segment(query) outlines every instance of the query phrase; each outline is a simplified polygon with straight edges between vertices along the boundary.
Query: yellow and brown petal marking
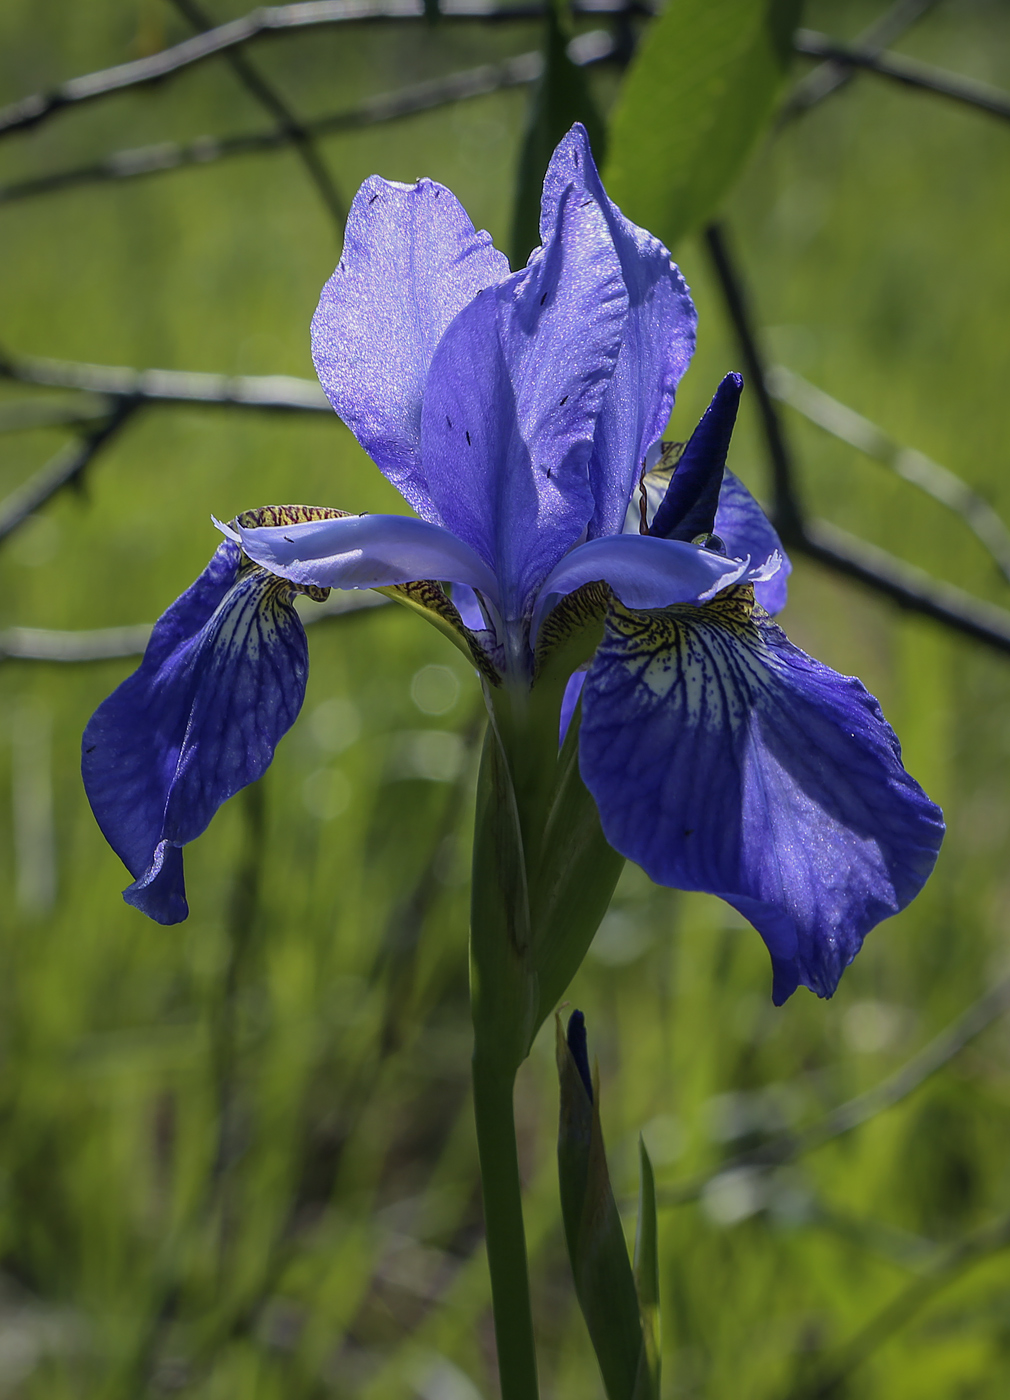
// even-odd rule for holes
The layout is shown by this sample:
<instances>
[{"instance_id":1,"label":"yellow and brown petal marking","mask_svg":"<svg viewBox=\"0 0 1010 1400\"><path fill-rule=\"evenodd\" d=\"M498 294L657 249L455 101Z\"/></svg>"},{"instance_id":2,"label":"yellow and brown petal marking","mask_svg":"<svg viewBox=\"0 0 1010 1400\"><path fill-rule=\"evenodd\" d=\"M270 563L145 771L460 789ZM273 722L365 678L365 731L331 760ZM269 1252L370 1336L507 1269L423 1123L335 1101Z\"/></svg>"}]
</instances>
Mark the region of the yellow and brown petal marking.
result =
<instances>
[{"instance_id":1,"label":"yellow and brown petal marking","mask_svg":"<svg viewBox=\"0 0 1010 1400\"><path fill-rule=\"evenodd\" d=\"M291 504L260 507L242 512L233 519L231 526L247 529L284 526L328 519L346 518L351 513L334 508ZM331 589L312 585L300 585L284 580L283 582L291 595L301 594L317 602L324 602L328 597ZM242 568L255 568L270 572L244 555Z\"/></svg>"},{"instance_id":2,"label":"yellow and brown petal marking","mask_svg":"<svg viewBox=\"0 0 1010 1400\"><path fill-rule=\"evenodd\" d=\"M483 677L495 686L501 685L501 676L475 634L466 627L458 610L440 584L432 580L419 580L398 585L380 587L375 590L408 607L423 616L470 657Z\"/></svg>"},{"instance_id":3,"label":"yellow and brown petal marking","mask_svg":"<svg viewBox=\"0 0 1010 1400\"><path fill-rule=\"evenodd\" d=\"M564 661L568 674L589 659L602 636L603 626L613 594L606 582L600 580L584 584L566 596L551 610L540 627L536 641L534 663L534 681L540 679L546 667L565 653Z\"/></svg>"},{"instance_id":4,"label":"yellow and brown petal marking","mask_svg":"<svg viewBox=\"0 0 1010 1400\"><path fill-rule=\"evenodd\" d=\"M684 442L664 441L659 444L660 452L658 461L651 469L642 471L638 487L639 533L647 535L650 522L663 498L686 447Z\"/></svg>"},{"instance_id":5,"label":"yellow and brown petal marking","mask_svg":"<svg viewBox=\"0 0 1010 1400\"><path fill-rule=\"evenodd\" d=\"M627 609L615 599L607 615L607 631L623 640L622 665L655 700L664 698L679 687L691 718L696 720L706 711L710 722L734 722L740 718L737 701L740 683L745 674L753 685L765 684L764 670L759 660L763 651L758 618L765 616L754 600L752 585L732 585L705 604L677 604L663 609L641 610ZM718 684L721 675L727 684ZM728 703L730 712L722 713Z\"/></svg>"}]
</instances>

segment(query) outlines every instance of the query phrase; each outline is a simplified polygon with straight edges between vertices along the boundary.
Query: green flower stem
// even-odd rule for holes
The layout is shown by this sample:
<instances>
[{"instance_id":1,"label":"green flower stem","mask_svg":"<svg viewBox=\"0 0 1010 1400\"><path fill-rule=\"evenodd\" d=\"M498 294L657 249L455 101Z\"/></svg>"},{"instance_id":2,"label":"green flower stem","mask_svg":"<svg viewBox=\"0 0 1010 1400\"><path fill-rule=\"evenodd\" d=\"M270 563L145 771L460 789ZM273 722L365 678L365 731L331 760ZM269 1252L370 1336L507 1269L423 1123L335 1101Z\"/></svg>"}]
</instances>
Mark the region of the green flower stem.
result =
<instances>
[{"instance_id":1,"label":"green flower stem","mask_svg":"<svg viewBox=\"0 0 1010 1400\"><path fill-rule=\"evenodd\" d=\"M473 1075L474 1101L502 1400L536 1400L538 1387L513 1110L514 1076L528 1051L538 1000L535 974L531 966L528 892L519 811L507 760L493 727L486 736L478 784L473 866L470 954L471 996L474 1030Z\"/></svg>"},{"instance_id":2,"label":"green flower stem","mask_svg":"<svg viewBox=\"0 0 1010 1400\"><path fill-rule=\"evenodd\" d=\"M514 1079L541 1022L577 967L607 905L622 862L604 843L595 808L578 775L575 733L558 760L558 716L564 684L573 666L584 658L566 653L534 686L505 684L488 695L491 716L478 779L473 860L470 954L471 999L474 1029L473 1087L502 1400L538 1400L538 1383L513 1110ZM531 895L535 896L538 928L532 922Z\"/></svg>"},{"instance_id":3,"label":"green flower stem","mask_svg":"<svg viewBox=\"0 0 1010 1400\"><path fill-rule=\"evenodd\" d=\"M474 1101L485 1219L487 1254L491 1281L494 1322L502 1400L537 1400L539 1393L513 1107L514 1074L489 1061L477 1051L473 1060Z\"/></svg>"}]
</instances>

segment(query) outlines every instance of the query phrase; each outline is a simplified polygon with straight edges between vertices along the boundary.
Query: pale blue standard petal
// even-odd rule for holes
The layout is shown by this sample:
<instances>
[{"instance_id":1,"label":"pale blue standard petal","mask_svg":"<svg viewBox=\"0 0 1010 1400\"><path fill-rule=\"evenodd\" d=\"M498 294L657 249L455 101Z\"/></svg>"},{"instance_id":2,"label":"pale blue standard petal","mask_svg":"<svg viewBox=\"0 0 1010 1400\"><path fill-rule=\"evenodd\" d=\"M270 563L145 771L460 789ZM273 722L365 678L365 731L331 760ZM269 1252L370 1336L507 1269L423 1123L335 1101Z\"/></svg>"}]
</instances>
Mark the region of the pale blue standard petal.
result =
<instances>
[{"instance_id":1,"label":"pale blue standard petal","mask_svg":"<svg viewBox=\"0 0 1010 1400\"><path fill-rule=\"evenodd\" d=\"M323 291L312 325L313 355L319 378L335 409L374 461L424 519L437 519L429 502L420 455L421 406L425 380L436 345L452 319L481 290L495 285L509 275L508 259L494 248L487 232L477 233L460 203L448 189L428 179L408 187L373 176L358 190L348 218L342 258Z\"/></svg>"},{"instance_id":2,"label":"pale blue standard petal","mask_svg":"<svg viewBox=\"0 0 1010 1400\"><path fill-rule=\"evenodd\" d=\"M220 545L206 570L157 623L140 667L99 707L86 728L82 746L82 771L87 794L104 835L135 878L123 898L159 923L172 924L187 917L181 846L200 835L221 803L266 771L278 742L300 712L307 673L307 650L303 628L291 604L292 588L249 562L240 567L240 549L228 539Z\"/></svg>"},{"instance_id":3,"label":"pale blue standard petal","mask_svg":"<svg viewBox=\"0 0 1010 1400\"><path fill-rule=\"evenodd\" d=\"M661 241L626 218L606 194L597 171L584 128L577 124L558 145L545 177L541 237L548 238L564 188L572 183L597 203L605 218L619 261L629 301L620 354L599 415L589 470L594 509L588 528L588 539L620 533L629 501L640 474L647 450L661 436L672 412L677 385L688 367L695 345L697 315L685 281Z\"/></svg>"},{"instance_id":4,"label":"pale blue standard petal","mask_svg":"<svg viewBox=\"0 0 1010 1400\"><path fill-rule=\"evenodd\" d=\"M597 203L571 184L560 198L551 237L525 270L480 295L451 323L435 353L426 385L422 416L422 454L431 500L445 526L477 552L498 579L505 619L520 620L540 581L584 532L594 506L588 474L597 416L619 352L627 311L627 295L607 224Z\"/></svg>"},{"instance_id":5,"label":"pale blue standard petal","mask_svg":"<svg viewBox=\"0 0 1010 1400\"><path fill-rule=\"evenodd\" d=\"M582 776L597 802L607 841L661 884L721 895L760 931L772 955L775 1002L781 1004L800 983L828 997L872 926L910 903L931 872L943 834L942 814L902 768L899 745L875 701L857 680L840 676L793 647L776 625L753 613L747 588L736 588L701 608L683 607L652 613L613 609L583 692L580 756Z\"/></svg>"},{"instance_id":6,"label":"pale blue standard petal","mask_svg":"<svg viewBox=\"0 0 1010 1400\"><path fill-rule=\"evenodd\" d=\"M778 553L781 561L778 571L765 581L755 584L755 596L763 608L771 615L777 614L786 605L788 578L793 568L775 530L760 506L743 483L728 468L724 473L715 520L714 532L725 542L728 553L737 557L749 556L756 562L768 559Z\"/></svg>"}]
</instances>

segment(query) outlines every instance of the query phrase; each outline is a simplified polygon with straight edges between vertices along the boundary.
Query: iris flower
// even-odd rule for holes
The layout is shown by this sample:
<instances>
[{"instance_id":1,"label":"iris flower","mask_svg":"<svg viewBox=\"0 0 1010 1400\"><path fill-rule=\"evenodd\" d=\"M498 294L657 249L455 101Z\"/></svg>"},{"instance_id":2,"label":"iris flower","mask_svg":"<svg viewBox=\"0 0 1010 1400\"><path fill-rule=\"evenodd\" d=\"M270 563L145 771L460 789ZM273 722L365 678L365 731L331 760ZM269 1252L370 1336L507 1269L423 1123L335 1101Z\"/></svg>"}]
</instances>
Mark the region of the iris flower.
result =
<instances>
[{"instance_id":1,"label":"iris flower","mask_svg":"<svg viewBox=\"0 0 1010 1400\"><path fill-rule=\"evenodd\" d=\"M602 642L566 690L562 727L580 704L579 765L609 843L663 885L718 894L756 926L771 952L776 1003L803 984L828 997L869 929L913 899L932 869L943 833L941 813L902 767L899 744L871 694L795 648L769 616L783 606L788 565L770 522L724 463L743 381L728 375L683 452L660 442L694 346L696 317L688 288L664 245L624 217L604 191L583 130L576 126L557 147L544 182L540 246L516 273L447 188L427 179L410 186L370 177L354 198L340 263L324 290L312 326L315 366L333 408L416 514L363 516L320 507L270 507L237 516L205 571L157 623L141 667L98 708L84 735L84 783L102 831L135 877L124 898L162 924L187 917L181 847L202 832L225 799L263 773L303 702L308 651L293 597L332 589L383 588L428 616L471 657L489 697L534 686L543 660L588 609L603 618Z\"/></svg>"}]
</instances>

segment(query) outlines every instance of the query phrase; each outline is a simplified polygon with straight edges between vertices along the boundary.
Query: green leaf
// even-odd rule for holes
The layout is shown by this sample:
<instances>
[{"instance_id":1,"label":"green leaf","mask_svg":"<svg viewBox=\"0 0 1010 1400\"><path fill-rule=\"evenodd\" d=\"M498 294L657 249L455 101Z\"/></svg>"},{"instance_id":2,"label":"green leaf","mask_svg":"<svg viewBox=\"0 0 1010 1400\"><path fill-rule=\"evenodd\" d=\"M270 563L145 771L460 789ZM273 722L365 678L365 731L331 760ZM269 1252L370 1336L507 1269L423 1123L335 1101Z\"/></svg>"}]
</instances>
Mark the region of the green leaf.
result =
<instances>
[{"instance_id":1,"label":"green leaf","mask_svg":"<svg viewBox=\"0 0 1010 1400\"><path fill-rule=\"evenodd\" d=\"M649 1371L635 1282L620 1219L609 1178L599 1114L598 1076L594 1076L594 1093L591 1099L558 1017L556 1039L560 1094L558 1155L560 1192L565 1233L577 1297L597 1356L608 1400L646 1400L650 1393L641 1389L640 1377Z\"/></svg>"},{"instance_id":2,"label":"green leaf","mask_svg":"<svg viewBox=\"0 0 1010 1400\"><path fill-rule=\"evenodd\" d=\"M640 1135L639 1140L640 1181L638 1217L634 1261L634 1275L639 1300L644 1344L643 1362L636 1383L635 1400L659 1400L661 1373L658 1234L655 1183L653 1169L644 1141Z\"/></svg>"},{"instance_id":3,"label":"green leaf","mask_svg":"<svg viewBox=\"0 0 1010 1400\"><path fill-rule=\"evenodd\" d=\"M543 179L555 147L575 122L580 121L585 125L597 162L603 158L604 127L594 103L585 71L569 59L567 47L572 35L568 0L551 0L545 20L544 69L533 95L519 163L510 260L515 269L524 266L530 253L540 243L539 228L540 202Z\"/></svg>"},{"instance_id":4,"label":"green leaf","mask_svg":"<svg viewBox=\"0 0 1010 1400\"><path fill-rule=\"evenodd\" d=\"M494 724L487 729L478 780L471 892L470 979L476 1055L503 1075L513 1075L529 1050L538 1003L537 980L531 958L531 940L525 854L514 785Z\"/></svg>"},{"instance_id":5,"label":"green leaf","mask_svg":"<svg viewBox=\"0 0 1010 1400\"><path fill-rule=\"evenodd\" d=\"M583 961L590 944L608 908L625 860L605 840L595 802L581 778L578 762L578 734L582 703L573 717L558 762L558 780L544 830L539 857L530 874L529 891L533 962L538 976L539 1006L534 1033L555 1007Z\"/></svg>"},{"instance_id":6,"label":"green leaf","mask_svg":"<svg viewBox=\"0 0 1010 1400\"><path fill-rule=\"evenodd\" d=\"M611 121L606 182L608 191L628 216L657 234L670 246L711 218L740 172L771 115L790 62L792 38L803 0L670 0L659 19L650 27L628 74Z\"/></svg>"}]
</instances>

